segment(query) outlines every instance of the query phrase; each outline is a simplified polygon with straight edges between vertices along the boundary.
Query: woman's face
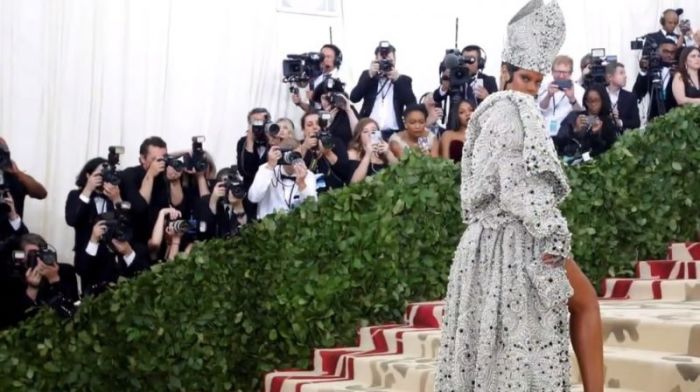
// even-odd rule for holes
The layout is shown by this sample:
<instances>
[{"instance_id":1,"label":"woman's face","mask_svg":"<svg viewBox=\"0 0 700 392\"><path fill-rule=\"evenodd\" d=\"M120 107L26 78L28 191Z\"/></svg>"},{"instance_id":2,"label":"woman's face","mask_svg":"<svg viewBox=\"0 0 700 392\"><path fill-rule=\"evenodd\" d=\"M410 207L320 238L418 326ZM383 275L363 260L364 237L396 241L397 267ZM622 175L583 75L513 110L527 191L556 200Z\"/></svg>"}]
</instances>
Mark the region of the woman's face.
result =
<instances>
[{"instance_id":1,"label":"woman's face","mask_svg":"<svg viewBox=\"0 0 700 392\"><path fill-rule=\"evenodd\" d=\"M370 142L372 133L378 129L377 125L373 122L370 122L364 126L361 131L361 135L360 138L363 146L368 145Z\"/></svg>"},{"instance_id":2,"label":"woman's face","mask_svg":"<svg viewBox=\"0 0 700 392\"><path fill-rule=\"evenodd\" d=\"M324 111L330 111L332 108L332 106L330 102L330 95L328 94L323 94L321 97L321 106Z\"/></svg>"},{"instance_id":3,"label":"woman's face","mask_svg":"<svg viewBox=\"0 0 700 392\"><path fill-rule=\"evenodd\" d=\"M538 93L543 79L543 74L529 70L520 69L514 73L512 79L508 85L507 88L514 91L518 91L535 97ZM502 84L505 84L509 77L507 70L504 64L501 71Z\"/></svg>"},{"instance_id":4,"label":"woman's face","mask_svg":"<svg viewBox=\"0 0 700 392\"><path fill-rule=\"evenodd\" d=\"M602 108L602 99L600 95L597 91L591 90L587 95L585 99L585 103L587 107L590 114L598 115Z\"/></svg>"},{"instance_id":5,"label":"woman's face","mask_svg":"<svg viewBox=\"0 0 700 392\"><path fill-rule=\"evenodd\" d=\"M421 111L415 110L408 113L405 120L405 125L407 133L417 138L421 136L425 133L426 129L425 127L426 123L426 117Z\"/></svg>"},{"instance_id":6,"label":"woman's face","mask_svg":"<svg viewBox=\"0 0 700 392\"><path fill-rule=\"evenodd\" d=\"M694 71L700 70L700 50L696 49L693 49L689 54L686 61L686 66L688 70L696 70Z\"/></svg>"},{"instance_id":7,"label":"woman's face","mask_svg":"<svg viewBox=\"0 0 700 392\"><path fill-rule=\"evenodd\" d=\"M289 121L285 120L281 120L277 122L277 124L280 128L279 132L277 136L280 139L285 139L292 136L293 134L293 129L292 125Z\"/></svg>"},{"instance_id":8,"label":"woman's face","mask_svg":"<svg viewBox=\"0 0 700 392\"><path fill-rule=\"evenodd\" d=\"M473 112L473 109L471 105L467 102L462 102L459 107L458 115L460 123L461 126L466 127Z\"/></svg>"},{"instance_id":9,"label":"woman's face","mask_svg":"<svg viewBox=\"0 0 700 392\"><path fill-rule=\"evenodd\" d=\"M319 118L318 114L312 114L306 116L304 121L303 128L305 138L310 137L317 134L320 130L319 122Z\"/></svg>"}]
</instances>

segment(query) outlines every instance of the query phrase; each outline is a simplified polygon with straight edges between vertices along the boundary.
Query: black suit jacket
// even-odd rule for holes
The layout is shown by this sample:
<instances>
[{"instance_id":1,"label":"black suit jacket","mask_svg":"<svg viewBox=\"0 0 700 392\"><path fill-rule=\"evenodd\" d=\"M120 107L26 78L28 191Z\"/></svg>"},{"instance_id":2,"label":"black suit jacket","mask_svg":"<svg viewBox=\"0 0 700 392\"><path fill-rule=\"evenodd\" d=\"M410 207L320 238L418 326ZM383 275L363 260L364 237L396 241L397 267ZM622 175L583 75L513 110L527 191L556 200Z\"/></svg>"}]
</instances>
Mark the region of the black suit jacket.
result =
<instances>
[{"instance_id":1,"label":"black suit jacket","mask_svg":"<svg viewBox=\"0 0 700 392\"><path fill-rule=\"evenodd\" d=\"M616 105L619 115L619 117L623 124L622 131L623 132L629 129L636 129L640 127L640 118L637 98L634 93L621 89L619 92L618 100Z\"/></svg>"},{"instance_id":2,"label":"black suit jacket","mask_svg":"<svg viewBox=\"0 0 700 392\"><path fill-rule=\"evenodd\" d=\"M639 74L634 84L633 91L638 100L642 100L649 92L649 85L650 75L647 71L646 75ZM667 83L664 87L665 94L665 98L663 101L667 113L673 108L677 106L672 90L672 85L673 73L670 72ZM658 105L655 99L650 102L650 114L646 121L650 121L654 118L660 116Z\"/></svg>"},{"instance_id":3,"label":"black suit jacket","mask_svg":"<svg viewBox=\"0 0 700 392\"><path fill-rule=\"evenodd\" d=\"M377 97L380 78L376 75L373 79L369 75L369 70L364 70L357 84L350 93L350 100L354 103L364 100L360 112L360 117L369 117L373 109ZM396 117L396 121L401 131L404 127L402 119L403 112L406 106L416 103L416 98L412 89L412 79L408 76L401 74L393 84L394 88L393 97L394 110Z\"/></svg>"}]
</instances>

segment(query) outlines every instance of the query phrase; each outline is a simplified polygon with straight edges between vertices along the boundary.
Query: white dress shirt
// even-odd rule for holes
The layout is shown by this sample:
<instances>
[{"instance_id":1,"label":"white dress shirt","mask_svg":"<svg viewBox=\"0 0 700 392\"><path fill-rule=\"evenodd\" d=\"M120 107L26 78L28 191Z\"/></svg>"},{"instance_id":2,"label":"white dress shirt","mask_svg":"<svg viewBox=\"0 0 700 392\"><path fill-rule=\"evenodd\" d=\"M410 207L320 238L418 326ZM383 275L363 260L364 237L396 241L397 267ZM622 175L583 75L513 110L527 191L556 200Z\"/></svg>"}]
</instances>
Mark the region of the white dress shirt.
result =
<instances>
[{"instance_id":1,"label":"white dress shirt","mask_svg":"<svg viewBox=\"0 0 700 392\"><path fill-rule=\"evenodd\" d=\"M308 198L317 199L316 180L315 175L312 171L308 171L304 181L306 185L305 189L301 192L294 179L282 179L282 166L279 165L271 170L266 163L261 165L248 192L248 199L252 202L258 204L257 211L257 218L261 219L270 214L280 211L287 211L292 209Z\"/></svg>"},{"instance_id":2,"label":"white dress shirt","mask_svg":"<svg viewBox=\"0 0 700 392\"><path fill-rule=\"evenodd\" d=\"M378 123L380 130L398 130L399 128L394 106L394 83L390 80L386 78L381 78L378 84L377 90L377 94L370 117Z\"/></svg>"},{"instance_id":3,"label":"white dress shirt","mask_svg":"<svg viewBox=\"0 0 700 392\"><path fill-rule=\"evenodd\" d=\"M556 136L563 120L572 110L572 106L568 99L563 91L560 90L555 93L553 98L549 98L550 101L547 109L540 109L544 118L546 127L549 132L550 136ZM537 101L539 107L540 102L547 97L548 86L552 83L553 77L550 75L542 82ZM584 93L584 89L578 83L573 83L575 101L582 106L582 102Z\"/></svg>"}]
</instances>

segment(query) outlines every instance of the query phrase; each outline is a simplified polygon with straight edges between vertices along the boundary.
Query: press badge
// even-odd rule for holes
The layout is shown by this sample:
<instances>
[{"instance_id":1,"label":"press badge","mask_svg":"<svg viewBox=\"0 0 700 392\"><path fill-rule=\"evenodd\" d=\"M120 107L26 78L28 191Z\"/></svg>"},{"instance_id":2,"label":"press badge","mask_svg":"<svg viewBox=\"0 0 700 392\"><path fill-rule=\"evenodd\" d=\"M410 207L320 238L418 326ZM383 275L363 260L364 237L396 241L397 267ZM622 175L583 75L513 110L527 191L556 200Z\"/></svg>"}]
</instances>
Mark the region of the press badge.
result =
<instances>
[{"instance_id":1,"label":"press badge","mask_svg":"<svg viewBox=\"0 0 700 392\"><path fill-rule=\"evenodd\" d=\"M550 120L549 127L549 131L550 135L555 135L558 133L558 129L559 127L557 121L554 120Z\"/></svg>"},{"instance_id":2,"label":"press badge","mask_svg":"<svg viewBox=\"0 0 700 392\"><path fill-rule=\"evenodd\" d=\"M582 154L582 158L584 162L588 162L588 161L592 160L592 158L590 154L590 152L586 152Z\"/></svg>"}]
</instances>

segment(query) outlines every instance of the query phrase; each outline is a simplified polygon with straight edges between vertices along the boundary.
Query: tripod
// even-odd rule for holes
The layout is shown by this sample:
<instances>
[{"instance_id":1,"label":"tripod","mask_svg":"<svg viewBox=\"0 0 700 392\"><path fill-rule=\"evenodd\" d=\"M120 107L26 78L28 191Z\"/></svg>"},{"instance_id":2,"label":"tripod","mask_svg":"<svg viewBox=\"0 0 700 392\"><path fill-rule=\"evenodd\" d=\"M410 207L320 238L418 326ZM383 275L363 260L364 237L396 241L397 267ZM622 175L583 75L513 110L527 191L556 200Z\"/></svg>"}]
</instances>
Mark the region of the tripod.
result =
<instances>
[{"instance_id":1,"label":"tripod","mask_svg":"<svg viewBox=\"0 0 700 392\"><path fill-rule=\"evenodd\" d=\"M649 105L647 109L647 121L649 121L651 117L652 113L652 108L655 103L657 110L656 116L660 116L666 114L666 109L664 95L664 88L662 85L661 70L655 70L649 72L649 82L648 89L650 97Z\"/></svg>"}]
</instances>

